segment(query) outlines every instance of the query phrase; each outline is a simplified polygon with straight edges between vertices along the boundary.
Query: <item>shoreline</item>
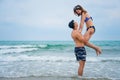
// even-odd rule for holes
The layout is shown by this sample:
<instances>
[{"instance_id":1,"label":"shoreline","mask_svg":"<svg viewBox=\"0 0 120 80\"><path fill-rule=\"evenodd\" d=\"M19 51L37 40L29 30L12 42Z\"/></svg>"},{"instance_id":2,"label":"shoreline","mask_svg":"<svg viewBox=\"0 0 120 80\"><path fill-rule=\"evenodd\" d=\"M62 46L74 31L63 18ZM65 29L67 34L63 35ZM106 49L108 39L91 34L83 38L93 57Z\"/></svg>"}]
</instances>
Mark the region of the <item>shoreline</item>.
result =
<instances>
[{"instance_id":1,"label":"shoreline","mask_svg":"<svg viewBox=\"0 0 120 80\"><path fill-rule=\"evenodd\" d=\"M111 80L113 79L105 78L88 78L90 77L86 78L88 77L79 78L78 76L68 77L66 77L62 76L64 77L60 76L56 77L58 76L44 76L38 77L40 76L36 77L38 76L34 77L35 76L31 77L9 77L11 78L7 77L6 78L4 77L0 77L0 80Z\"/></svg>"}]
</instances>

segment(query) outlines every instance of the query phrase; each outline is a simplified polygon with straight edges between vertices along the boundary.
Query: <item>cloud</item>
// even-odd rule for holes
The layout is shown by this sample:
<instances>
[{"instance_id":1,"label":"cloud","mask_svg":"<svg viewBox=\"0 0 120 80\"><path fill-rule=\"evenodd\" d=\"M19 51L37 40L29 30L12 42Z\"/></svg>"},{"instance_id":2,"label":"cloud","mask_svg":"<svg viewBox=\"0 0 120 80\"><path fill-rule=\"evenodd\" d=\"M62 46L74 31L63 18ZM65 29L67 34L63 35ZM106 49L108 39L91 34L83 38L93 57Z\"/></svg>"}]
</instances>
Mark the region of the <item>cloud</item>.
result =
<instances>
[{"instance_id":1,"label":"cloud","mask_svg":"<svg viewBox=\"0 0 120 80\"><path fill-rule=\"evenodd\" d=\"M20 39L25 38L23 39L27 38L31 39L34 38L38 39L37 37L41 36L39 39L41 38L46 39L51 39L55 38L63 39L65 38L69 40L70 39L72 38L68 37L70 34L70 32L68 28L68 22L72 19L74 19L78 21L78 22L80 21L80 17L75 16L73 13L73 7L78 4L82 5L90 14L93 18L93 20L97 30L95 34L100 38L102 39L103 35L101 32L105 32L107 37L108 36L110 32L112 35L113 31L113 25L115 29L118 32L120 28L118 28L119 24L120 14L120 4L119 6L120 1L118 0L91 0L58 0L51 0L53 1L47 0L42 0L44 1L38 0L1 0L0 3L0 30L1 29L0 33L3 38L2 34L6 35L8 36L4 36L7 40L9 37L10 39L9 34L13 35L14 40L16 35L18 39L22 38ZM18 32L15 32L13 33L11 32L16 30L18 30ZM9 26L10 27L8 30L9 32L6 31L6 30ZM107 33L107 31L109 27L109 33ZM19 35L23 35L22 36L19 38ZM34 35L37 35L35 38ZM4 27L4 29L1 28L2 27ZM5 33L9 33L8 35ZM117 34L119 33L116 33L113 35ZM24 37L21 37L23 36L24 34ZM48 37L43 37L46 36ZM58 36L59 34L59 38Z\"/></svg>"},{"instance_id":2,"label":"cloud","mask_svg":"<svg viewBox=\"0 0 120 80\"><path fill-rule=\"evenodd\" d=\"M65 21L64 18L58 17L61 16L62 16L61 13L63 9L57 10L59 11L54 11L52 8L50 11L50 7L47 4L49 3L45 3L41 1L35 1L32 0L28 1L20 1L22 2L16 1L6 1L1 5L2 9L1 8L2 13L0 13L1 17L2 16L0 20L1 21L5 22L9 22L23 25L30 26L35 26L33 27L40 26L50 26L51 24L51 28L53 26L61 25L65 24L62 22ZM43 3L45 4L42 4Z\"/></svg>"}]
</instances>

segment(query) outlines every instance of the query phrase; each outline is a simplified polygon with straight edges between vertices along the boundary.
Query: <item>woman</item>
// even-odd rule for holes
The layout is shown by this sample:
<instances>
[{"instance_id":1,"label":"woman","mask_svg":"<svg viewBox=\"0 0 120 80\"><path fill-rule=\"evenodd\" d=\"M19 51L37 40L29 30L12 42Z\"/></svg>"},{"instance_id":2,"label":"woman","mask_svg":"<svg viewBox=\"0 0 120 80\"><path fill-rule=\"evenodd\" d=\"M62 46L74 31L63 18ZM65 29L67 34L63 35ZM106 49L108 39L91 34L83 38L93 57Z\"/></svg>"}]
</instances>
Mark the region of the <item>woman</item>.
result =
<instances>
[{"instance_id":1,"label":"woman","mask_svg":"<svg viewBox=\"0 0 120 80\"><path fill-rule=\"evenodd\" d=\"M79 5L75 6L73 10L74 10L75 15L80 16L81 16L80 27L79 28L80 32L82 32L84 24L85 22L86 24L87 30L84 35L85 40L88 41L89 41L89 40L94 33L95 32L95 28L92 20L94 20L92 18L84 8L83 10L83 7Z\"/></svg>"}]
</instances>

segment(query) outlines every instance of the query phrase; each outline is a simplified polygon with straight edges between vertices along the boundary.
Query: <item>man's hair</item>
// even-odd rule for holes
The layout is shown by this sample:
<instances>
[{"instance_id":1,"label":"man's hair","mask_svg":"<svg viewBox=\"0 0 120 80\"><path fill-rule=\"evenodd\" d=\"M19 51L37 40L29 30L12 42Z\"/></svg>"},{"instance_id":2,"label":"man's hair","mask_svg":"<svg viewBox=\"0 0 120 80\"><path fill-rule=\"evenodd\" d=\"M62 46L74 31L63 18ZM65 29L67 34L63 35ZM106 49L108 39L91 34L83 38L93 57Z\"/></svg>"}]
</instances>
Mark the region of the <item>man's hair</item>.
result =
<instances>
[{"instance_id":1,"label":"man's hair","mask_svg":"<svg viewBox=\"0 0 120 80\"><path fill-rule=\"evenodd\" d=\"M74 20L71 20L68 25L70 29L71 28L74 29Z\"/></svg>"}]
</instances>

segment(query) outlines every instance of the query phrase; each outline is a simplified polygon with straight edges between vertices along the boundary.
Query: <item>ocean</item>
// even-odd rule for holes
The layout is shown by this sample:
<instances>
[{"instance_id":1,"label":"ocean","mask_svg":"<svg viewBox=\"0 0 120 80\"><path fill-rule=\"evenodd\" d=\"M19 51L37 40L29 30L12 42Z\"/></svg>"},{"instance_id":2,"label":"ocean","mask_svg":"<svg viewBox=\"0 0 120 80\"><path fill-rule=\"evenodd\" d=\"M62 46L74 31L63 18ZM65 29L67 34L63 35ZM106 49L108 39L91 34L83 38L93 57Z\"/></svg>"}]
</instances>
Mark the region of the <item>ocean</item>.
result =
<instances>
[{"instance_id":1,"label":"ocean","mask_svg":"<svg viewBox=\"0 0 120 80\"><path fill-rule=\"evenodd\" d=\"M14 78L33 77L53 77L52 79L50 80L54 79L54 77L63 77L70 78L69 80L74 80L76 79L72 79L77 77L78 63L76 60L74 53L74 45L73 41L0 41L0 79L5 78ZM87 58L84 70L83 77L88 78L96 78L94 79L104 78L104 80L110 79L111 80L120 80L120 41L91 41L91 43L96 44L94 45L100 46L102 50L102 54L100 56L96 56L96 52L92 49L88 47L86 47L87 54Z\"/></svg>"}]
</instances>

